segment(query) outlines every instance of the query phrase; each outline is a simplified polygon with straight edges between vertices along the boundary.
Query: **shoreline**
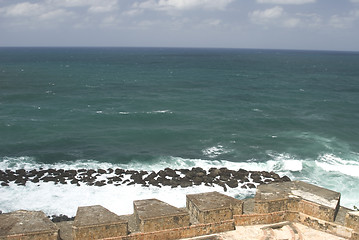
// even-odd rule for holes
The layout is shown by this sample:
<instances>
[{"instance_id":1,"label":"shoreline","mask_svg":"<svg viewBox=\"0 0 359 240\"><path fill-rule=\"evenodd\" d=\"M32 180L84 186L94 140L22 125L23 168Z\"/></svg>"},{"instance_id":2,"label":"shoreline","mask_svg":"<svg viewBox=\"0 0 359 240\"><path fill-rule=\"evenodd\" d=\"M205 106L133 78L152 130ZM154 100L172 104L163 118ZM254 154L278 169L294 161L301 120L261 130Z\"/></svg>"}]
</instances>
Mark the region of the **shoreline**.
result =
<instances>
[{"instance_id":1,"label":"shoreline","mask_svg":"<svg viewBox=\"0 0 359 240\"><path fill-rule=\"evenodd\" d=\"M146 171L126 170L119 168L114 169L110 168L106 169L73 169L69 170L59 169L39 169L27 170L23 169L13 170L0 170L0 183L1 187L7 187L9 184L14 183L20 186L25 186L28 181L33 183L48 182L52 182L55 184L71 184L79 186L84 185L101 187L110 184L117 186L122 185L128 185L139 184L144 187L155 186L160 188L163 186L180 187L184 188L202 184L203 183L207 186L220 185L226 193L227 187L231 188L235 188L242 184L241 188L256 188L254 183L261 184L267 184L273 182L281 182L290 181L290 178L286 176L281 177L272 171L248 171L243 169L233 170L226 168L211 168L207 171L199 167L195 167L191 169L174 169L168 168L158 171Z\"/></svg>"},{"instance_id":2,"label":"shoreline","mask_svg":"<svg viewBox=\"0 0 359 240\"><path fill-rule=\"evenodd\" d=\"M82 186L102 188L102 186L111 185L115 187L120 186L125 186L136 185L145 189L150 187L160 188L165 187L171 189L177 188L181 189L199 186L199 185L220 188L225 192L235 188L252 190L257 188L257 186L274 182L281 182L290 181L290 178L286 176L280 176L274 172L260 171L248 171L243 169L233 170L226 168L211 168L207 171L199 167L195 167L190 169L175 169L167 168L157 171L145 171L127 170L119 168L114 169L110 168L106 169L55 169L51 168L47 169L37 169L27 170L23 169L11 170L0 170L0 188L5 189L12 186L24 187L28 184L32 186L39 186L43 183L58 185L65 185L74 186L75 189ZM54 221L62 221L71 220L72 215L59 210L56 214L48 213L50 219ZM0 209L4 213L4 209Z\"/></svg>"}]
</instances>

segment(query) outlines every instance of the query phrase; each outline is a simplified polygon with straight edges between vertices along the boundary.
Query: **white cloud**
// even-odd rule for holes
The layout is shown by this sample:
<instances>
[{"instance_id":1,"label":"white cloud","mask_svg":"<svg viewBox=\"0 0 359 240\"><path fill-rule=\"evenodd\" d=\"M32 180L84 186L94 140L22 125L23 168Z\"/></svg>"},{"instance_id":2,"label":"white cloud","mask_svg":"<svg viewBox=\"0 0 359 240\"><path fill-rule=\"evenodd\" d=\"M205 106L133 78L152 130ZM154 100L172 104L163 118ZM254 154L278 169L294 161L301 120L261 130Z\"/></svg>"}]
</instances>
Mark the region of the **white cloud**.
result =
<instances>
[{"instance_id":1,"label":"white cloud","mask_svg":"<svg viewBox=\"0 0 359 240\"><path fill-rule=\"evenodd\" d=\"M72 13L67 11L63 9L58 9L48 12L45 13L39 16L40 19L43 20L47 20L54 19L59 20L63 19L72 15Z\"/></svg>"},{"instance_id":2,"label":"white cloud","mask_svg":"<svg viewBox=\"0 0 359 240\"><path fill-rule=\"evenodd\" d=\"M289 28L294 28L300 25L301 24L301 20L298 18L290 18L283 21L283 26Z\"/></svg>"},{"instance_id":3,"label":"white cloud","mask_svg":"<svg viewBox=\"0 0 359 240\"><path fill-rule=\"evenodd\" d=\"M130 10L123 12L123 15L132 17L142 14L144 10L142 9L130 9Z\"/></svg>"},{"instance_id":4,"label":"white cloud","mask_svg":"<svg viewBox=\"0 0 359 240\"><path fill-rule=\"evenodd\" d=\"M8 6L3 8L2 11L3 12L4 12L6 16L15 17L34 16L42 14L46 10L43 6L39 4L35 4L27 2L22 2L24 3L20 3Z\"/></svg>"},{"instance_id":5,"label":"white cloud","mask_svg":"<svg viewBox=\"0 0 359 240\"><path fill-rule=\"evenodd\" d=\"M140 3L136 2L133 6L136 8L142 8L147 9L164 11L179 10L185 10L198 9L203 8L201 9L220 10L224 10L230 3L234 1L235 0L179 0L149 0Z\"/></svg>"},{"instance_id":6,"label":"white cloud","mask_svg":"<svg viewBox=\"0 0 359 240\"><path fill-rule=\"evenodd\" d=\"M257 0L258 3L275 4L287 4L298 5L310 3L314 3L317 1L315 0ZM359 0L353 0L355 1L359 1Z\"/></svg>"},{"instance_id":7,"label":"white cloud","mask_svg":"<svg viewBox=\"0 0 359 240\"><path fill-rule=\"evenodd\" d=\"M355 21L359 20L359 10L354 10L349 13L349 14L345 16L335 15L331 16L329 23L330 26L336 28L347 29L352 27Z\"/></svg>"},{"instance_id":8,"label":"white cloud","mask_svg":"<svg viewBox=\"0 0 359 240\"><path fill-rule=\"evenodd\" d=\"M206 25L208 25L214 27L220 26L219 25L223 22L219 19L206 19L206 20L202 22Z\"/></svg>"},{"instance_id":9,"label":"white cloud","mask_svg":"<svg viewBox=\"0 0 359 240\"><path fill-rule=\"evenodd\" d=\"M118 0L46 0L46 4L62 8L87 8L87 11L91 13L101 13L110 12L118 9Z\"/></svg>"},{"instance_id":10,"label":"white cloud","mask_svg":"<svg viewBox=\"0 0 359 240\"><path fill-rule=\"evenodd\" d=\"M283 8L281 7L278 6L264 10L258 10L254 11L251 13L249 15L252 21L256 23L265 23L271 20L276 19L282 16L283 14Z\"/></svg>"},{"instance_id":11,"label":"white cloud","mask_svg":"<svg viewBox=\"0 0 359 240\"><path fill-rule=\"evenodd\" d=\"M306 27L314 29L314 28L318 28L323 27L323 21L321 16L317 14L313 13L310 14L306 13L297 13L296 16L297 19L298 17L301 21L301 24L305 26Z\"/></svg>"}]
</instances>

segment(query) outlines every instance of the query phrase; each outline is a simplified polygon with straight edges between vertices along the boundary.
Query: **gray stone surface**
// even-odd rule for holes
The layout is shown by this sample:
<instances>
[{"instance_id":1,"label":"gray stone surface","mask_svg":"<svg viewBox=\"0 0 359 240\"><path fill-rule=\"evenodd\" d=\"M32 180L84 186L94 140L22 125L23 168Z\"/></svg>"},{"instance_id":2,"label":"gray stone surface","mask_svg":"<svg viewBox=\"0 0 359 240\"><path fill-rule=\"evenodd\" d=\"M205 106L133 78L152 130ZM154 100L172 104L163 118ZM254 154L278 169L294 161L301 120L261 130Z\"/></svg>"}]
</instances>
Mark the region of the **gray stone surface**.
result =
<instances>
[{"instance_id":1,"label":"gray stone surface","mask_svg":"<svg viewBox=\"0 0 359 240\"><path fill-rule=\"evenodd\" d=\"M58 234L58 229L54 223L52 223L44 213L40 211L30 211L21 210L10 213L0 214L0 239L6 236L21 235L38 235L41 240L44 236L41 235L48 235L50 240L50 236L53 236L53 239L56 239Z\"/></svg>"},{"instance_id":2,"label":"gray stone surface","mask_svg":"<svg viewBox=\"0 0 359 240\"><path fill-rule=\"evenodd\" d=\"M182 209L181 208L177 208L168 204L157 199L147 199L145 200L140 200L134 201L134 206L135 214L141 219L147 219L158 218L167 216L182 215L188 215L188 213Z\"/></svg>"},{"instance_id":3,"label":"gray stone surface","mask_svg":"<svg viewBox=\"0 0 359 240\"><path fill-rule=\"evenodd\" d=\"M207 192L209 193L192 194L188 194L187 196L188 200L192 202L200 211L204 211L213 210L217 209L228 208L232 209L237 207L241 209L242 203L242 201L228 196L217 192ZM234 215L237 214L242 214L242 212L238 213L235 212Z\"/></svg>"},{"instance_id":4,"label":"gray stone surface","mask_svg":"<svg viewBox=\"0 0 359 240\"><path fill-rule=\"evenodd\" d=\"M340 193L314 185L300 181L291 181L293 182L271 183L273 184L261 185L259 186L256 193L255 200L260 200L265 201L276 200L282 198L295 198L302 199L321 205L331 208L335 209L338 205L340 201Z\"/></svg>"},{"instance_id":5,"label":"gray stone surface","mask_svg":"<svg viewBox=\"0 0 359 240\"><path fill-rule=\"evenodd\" d=\"M91 206L79 207L76 215L73 226L80 227L95 225L100 225L116 223L125 223L126 221L124 220L119 216L105 208L99 205L93 205L95 206Z\"/></svg>"},{"instance_id":6,"label":"gray stone surface","mask_svg":"<svg viewBox=\"0 0 359 240\"><path fill-rule=\"evenodd\" d=\"M139 225L141 232L148 232L181 227L190 226L190 217L188 212L180 208L177 208L168 204L157 199L148 199L142 200L134 201L134 214L136 218L137 224Z\"/></svg>"},{"instance_id":7,"label":"gray stone surface","mask_svg":"<svg viewBox=\"0 0 359 240\"><path fill-rule=\"evenodd\" d=\"M124 220L119 216L113 213L107 209L99 205L94 205L96 206L79 207L72 227L73 231L72 236L74 240L91 239L97 239L108 238L113 237L124 236L128 234L128 222Z\"/></svg>"},{"instance_id":8,"label":"gray stone surface","mask_svg":"<svg viewBox=\"0 0 359 240\"><path fill-rule=\"evenodd\" d=\"M217 192L206 192L208 193L192 194L188 194L186 200L186 206L192 217L196 219L201 223L211 223L223 221L233 219L233 215L239 215L243 214L243 201L239 200Z\"/></svg>"}]
</instances>

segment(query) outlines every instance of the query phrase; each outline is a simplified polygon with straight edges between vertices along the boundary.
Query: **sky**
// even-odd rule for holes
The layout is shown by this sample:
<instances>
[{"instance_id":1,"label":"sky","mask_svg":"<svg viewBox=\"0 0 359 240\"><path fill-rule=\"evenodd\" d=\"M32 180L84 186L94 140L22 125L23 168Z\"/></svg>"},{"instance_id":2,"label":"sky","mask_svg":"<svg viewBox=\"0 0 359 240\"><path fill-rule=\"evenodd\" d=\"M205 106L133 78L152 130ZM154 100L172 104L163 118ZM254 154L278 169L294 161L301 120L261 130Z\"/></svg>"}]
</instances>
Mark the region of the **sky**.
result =
<instances>
[{"instance_id":1,"label":"sky","mask_svg":"<svg viewBox=\"0 0 359 240\"><path fill-rule=\"evenodd\" d=\"M288 49L311 50L332 50L359 51L359 0L26 0L0 0L0 46L93 46L144 47L189 47L224 48Z\"/></svg>"}]
</instances>

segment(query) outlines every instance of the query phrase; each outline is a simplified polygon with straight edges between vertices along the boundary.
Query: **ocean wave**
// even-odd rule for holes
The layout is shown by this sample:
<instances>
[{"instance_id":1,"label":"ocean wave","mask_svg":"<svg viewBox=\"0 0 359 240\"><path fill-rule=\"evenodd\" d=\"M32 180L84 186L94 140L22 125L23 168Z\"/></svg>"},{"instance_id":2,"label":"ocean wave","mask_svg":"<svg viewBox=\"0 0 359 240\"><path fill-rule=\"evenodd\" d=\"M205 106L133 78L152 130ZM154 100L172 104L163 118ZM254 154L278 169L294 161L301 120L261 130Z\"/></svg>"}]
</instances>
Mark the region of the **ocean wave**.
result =
<instances>
[{"instance_id":1,"label":"ocean wave","mask_svg":"<svg viewBox=\"0 0 359 240\"><path fill-rule=\"evenodd\" d=\"M220 145L210 147L202 150L203 155L208 156L206 157L214 158L222 154L225 154L230 152L233 151L229 149L224 147L223 145L219 144Z\"/></svg>"},{"instance_id":2,"label":"ocean wave","mask_svg":"<svg viewBox=\"0 0 359 240\"><path fill-rule=\"evenodd\" d=\"M44 168L42 169L97 169L120 168L128 170L160 171L167 167L174 169L189 169L195 167L200 167L208 171L211 167L218 168L225 167L232 170L245 169L249 171L273 171L281 176L286 175L293 180L302 180L342 193L341 205L348 207L358 206L359 188L357 184L359 176L359 158L357 153L352 153L350 159L344 159L331 153L319 155L316 159L301 159L297 156L287 153L279 153L268 151L269 160L263 161L254 159L238 162L234 162L223 160L201 159L193 159L168 156L163 156L146 163L134 160L124 164L111 163L80 159L76 161L60 162L51 164L38 162L30 156L14 157L3 157L0 161L0 169L7 169L14 170L22 168L28 170ZM137 185L122 185L118 186L110 185L98 187L84 185L78 186L72 184L34 183L30 182L23 186L12 184L7 187L0 187L0 205L3 212L13 211L18 209L43 210L47 215L58 214L74 215L78 206L100 204L118 214L132 214L132 201L140 199L157 198L178 207L185 207L185 194L214 191L218 191L240 199L255 195L254 189L229 188L225 193L222 187L218 186L211 187L202 185L185 188L172 188L166 185L160 188L152 186L144 187Z\"/></svg>"},{"instance_id":3,"label":"ocean wave","mask_svg":"<svg viewBox=\"0 0 359 240\"><path fill-rule=\"evenodd\" d=\"M322 154L316 162L316 165L324 170L328 172L339 172L339 173L359 178L359 157L357 161L353 160L345 160L333 154Z\"/></svg>"}]
</instances>

